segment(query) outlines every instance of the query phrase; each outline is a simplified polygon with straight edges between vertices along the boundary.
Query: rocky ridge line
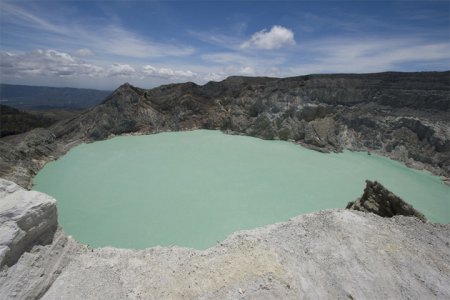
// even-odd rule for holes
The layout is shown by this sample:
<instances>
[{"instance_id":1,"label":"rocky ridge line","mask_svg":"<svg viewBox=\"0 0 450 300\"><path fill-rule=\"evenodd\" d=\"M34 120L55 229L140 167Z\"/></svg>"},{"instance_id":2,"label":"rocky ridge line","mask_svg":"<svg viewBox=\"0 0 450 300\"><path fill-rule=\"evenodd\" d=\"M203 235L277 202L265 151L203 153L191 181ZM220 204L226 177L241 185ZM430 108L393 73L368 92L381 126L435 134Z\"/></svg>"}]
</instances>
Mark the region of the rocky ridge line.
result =
<instances>
[{"instance_id":1,"label":"rocky ridge line","mask_svg":"<svg viewBox=\"0 0 450 300\"><path fill-rule=\"evenodd\" d=\"M312 75L287 78L272 78L230 77L221 82L210 82L202 86L191 83L165 85L149 90L142 89L126 84L122 85L100 104L69 120L60 122L47 129L37 129L25 134L0 139L0 177L12 180L24 187L30 187L32 177L48 161L59 157L72 147L80 143L101 140L117 135L128 134L147 134L168 131L191 130L200 128L221 130L228 133L242 134L268 139L289 140L320 151L339 151L343 149L368 151L390 157L419 169L425 168L435 174L450 178L450 72L397 73L388 72L373 74L354 74Z\"/></svg>"}]
</instances>

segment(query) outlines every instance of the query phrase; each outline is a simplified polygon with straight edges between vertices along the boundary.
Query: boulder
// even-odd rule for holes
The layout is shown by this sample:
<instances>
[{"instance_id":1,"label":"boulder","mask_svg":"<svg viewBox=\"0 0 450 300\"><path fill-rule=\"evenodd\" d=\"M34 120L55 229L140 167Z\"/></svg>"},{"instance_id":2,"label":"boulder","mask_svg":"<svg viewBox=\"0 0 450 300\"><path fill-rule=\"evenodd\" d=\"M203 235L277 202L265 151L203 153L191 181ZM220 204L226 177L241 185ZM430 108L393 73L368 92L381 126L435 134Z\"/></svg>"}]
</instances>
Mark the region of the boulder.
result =
<instances>
[{"instance_id":1,"label":"boulder","mask_svg":"<svg viewBox=\"0 0 450 300\"><path fill-rule=\"evenodd\" d=\"M384 187L384 186L376 181L373 182L366 179L366 187L362 196L353 202L349 202L346 208L366 212L371 212L383 217L392 217L396 215L413 216L425 222L426 220L425 216L410 205Z\"/></svg>"},{"instance_id":2,"label":"boulder","mask_svg":"<svg viewBox=\"0 0 450 300\"><path fill-rule=\"evenodd\" d=\"M5 265L11 266L18 260L23 253L29 250L36 245L42 245L50 243L57 228L57 213L55 200L51 197L45 194L35 191L27 191L11 181L0 179L0 269Z\"/></svg>"}]
</instances>

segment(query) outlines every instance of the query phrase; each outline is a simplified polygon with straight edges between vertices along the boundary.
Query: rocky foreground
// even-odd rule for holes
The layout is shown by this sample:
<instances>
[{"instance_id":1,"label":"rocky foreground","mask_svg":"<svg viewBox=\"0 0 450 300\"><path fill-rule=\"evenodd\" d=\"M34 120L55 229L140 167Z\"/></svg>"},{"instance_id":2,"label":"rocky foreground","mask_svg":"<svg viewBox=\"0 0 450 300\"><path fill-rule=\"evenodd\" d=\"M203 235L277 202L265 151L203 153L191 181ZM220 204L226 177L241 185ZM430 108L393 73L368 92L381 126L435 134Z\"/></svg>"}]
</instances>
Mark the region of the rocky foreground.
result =
<instances>
[{"instance_id":1,"label":"rocky foreground","mask_svg":"<svg viewBox=\"0 0 450 300\"><path fill-rule=\"evenodd\" d=\"M92 249L78 243L57 227L55 200L44 194L26 190L9 181L0 179L0 294L2 299L240 299L450 299L450 225L427 223L415 217L398 216L383 218L377 215L353 210L329 210L296 217L286 222L235 233L219 244L206 250L198 250L176 247L156 247L143 250L132 250L109 248ZM393 203L399 203L377 183L368 182L363 198L369 208L388 199ZM400 203L409 214L412 208Z\"/></svg>"},{"instance_id":2,"label":"rocky foreground","mask_svg":"<svg viewBox=\"0 0 450 300\"><path fill-rule=\"evenodd\" d=\"M123 134L147 134L159 132L199 129L217 129L225 132L248 135L269 139L289 140L320 151L340 151L344 149L375 152L403 162L414 168L427 169L437 175L450 178L450 72L395 73L389 72L374 74L352 74L312 75L287 78L270 78L232 77L220 82L210 82L202 86L191 83L166 85L148 90L124 84L115 91L100 104L68 120L62 121L46 129L37 129L24 134L0 139L0 177L11 180L24 187L30 187L32 178L46 162L57 158L79 143L96 141Z\"/></svg>"}]
</instances>

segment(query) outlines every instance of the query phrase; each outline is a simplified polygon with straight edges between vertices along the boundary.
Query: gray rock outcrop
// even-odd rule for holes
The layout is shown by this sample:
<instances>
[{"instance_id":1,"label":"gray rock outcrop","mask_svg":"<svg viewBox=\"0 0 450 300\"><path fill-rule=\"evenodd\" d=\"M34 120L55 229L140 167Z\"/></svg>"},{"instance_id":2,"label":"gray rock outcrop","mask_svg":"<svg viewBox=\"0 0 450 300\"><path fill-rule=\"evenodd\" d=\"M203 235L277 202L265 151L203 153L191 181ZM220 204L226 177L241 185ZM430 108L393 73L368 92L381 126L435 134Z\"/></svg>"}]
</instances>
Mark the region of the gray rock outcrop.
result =
<instances>
[{"instance_id":1,"label":"gray rock outcrop","mask_svg":"<svg viewBox=\"0 0 450 300\"><path fill-rule=\"evenodd\" d=\"M366 186L363 195L355 201L349 202L346 208L366 212L371 212L383 217L392 217L396 215L413 216L424 222L426 221L425 216L400 198L388 190L381 184L376 181L373 182L366 179Z\"/></svg>"},{"instance_id":2,"label":"gray rock outcrop","mask_svg":"<svg viewBox=\"0 0 450 300\"><path fill-rule=\"evenodd\" d=\"M100 104L68 120L62 121L47 129L34 130L24 134L3 138L0 144L0 177L12 180L25 187L30 187L31 178L46 162L59 157L72 147L80 143L106 139L114 135L129 134L147 134L168 131L191 130L200 128L221 130L225 132L256 136L260 138L290 140L320 151L340 151L344 149L369 151L393 158L415 168L427 169L435 174L450 177L450 72L395 73L387 72L374 74L355 74L313 75L284 78L272 78L230 77L220 82L210 82L202 86L191 83L165 85L152 89L141 89L128 84L122 85Z\"/></svg>"},{"instance_id":3,"label":"gray rock outcrop","mask_svg":"<svg viewBox=\"0 0 450 300\"><path fill-rule=\"evenodd\" d=\"M57 213L55 200L46 194L34 191L27 191L14 183L0 178L0 269L4 265L12 266L24 252L30 250L33 246L49 244L52 240L57 227Z\"/></svg>"},{"instance_id":4,"label":"gray rock outcrop","mask_svg":"<svg viewBox=\"0 0 450 300\"><path fill-rule=\"evenodd\" d=\"M47 245L37 244L28 251L22 254L17 262L11 266L5 265L0 269L0 294L3 299L231 299L450 299L450 224L435 224L422 222L416 218L401 216L382 218L376 215L353 210L329 210L295 217L286 222L234 233L224 241L206 250L198 250L176 247L155 247L143 250L105 248L91 249L78 243L59 229L54 233L52 243ZM7 181L2 182L9 192L0 194L0 204L4 199L35 198L35 193L26 191ZM36 209L36 205L21 205L22 201L13 201L7 210L16 212L16 207L24 207L23 215L28 215L35 219L38 214L28 214Z\"/></svg>"}]
</instances>

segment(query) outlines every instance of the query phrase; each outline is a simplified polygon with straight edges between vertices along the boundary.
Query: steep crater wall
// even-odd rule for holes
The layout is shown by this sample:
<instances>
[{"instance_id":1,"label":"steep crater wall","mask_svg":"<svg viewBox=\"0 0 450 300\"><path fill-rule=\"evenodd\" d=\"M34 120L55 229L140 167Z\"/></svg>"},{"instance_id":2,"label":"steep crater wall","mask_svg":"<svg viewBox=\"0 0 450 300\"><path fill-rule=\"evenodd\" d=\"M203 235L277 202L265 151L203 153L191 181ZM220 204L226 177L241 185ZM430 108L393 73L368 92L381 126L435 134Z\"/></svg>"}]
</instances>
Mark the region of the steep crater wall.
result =
<instances>
[{"instance_id":1,"label":"steep crater wall","mask_svg":"<svg viewBox=\"0 0 450 300\"><path fill-rule=\"evenodd\" d=\"M124 84L98 105L69 120L58 123L48 129L38 129L25 134L3 138L0 144L0 176L29 187L32 177L47 161L57 158L78 143L105 139L113 135L128 134L147 134L165 131L188 130L200 128L219 129L225 132L248 135L269 139L290 140L320 151L339 151L343 149L372 151L406 163L415 168L425 168L437 175L450 177L450 72L397 73L390 72L374 74L354 74L312 75L280 79L272 78L231 77L221 82L211 82L202 86L190 83L167 85L147 90Z\"/></svg>"}]
</instances>

